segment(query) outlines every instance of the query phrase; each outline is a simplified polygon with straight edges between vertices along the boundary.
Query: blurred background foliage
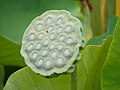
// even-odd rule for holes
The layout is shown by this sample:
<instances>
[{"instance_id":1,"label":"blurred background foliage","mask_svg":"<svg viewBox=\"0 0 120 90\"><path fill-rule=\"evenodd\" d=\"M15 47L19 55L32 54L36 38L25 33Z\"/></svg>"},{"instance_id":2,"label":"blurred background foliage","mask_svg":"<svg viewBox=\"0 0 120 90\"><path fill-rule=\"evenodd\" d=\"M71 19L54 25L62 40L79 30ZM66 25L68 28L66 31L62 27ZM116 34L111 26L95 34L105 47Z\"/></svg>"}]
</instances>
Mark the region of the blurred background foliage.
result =
<instances>
[{"instance_id":1,"label":"blurred background foliage","mask_svg":"<svg viewBox=\"0 0 120 90\"><path fill-rule=\"evenodd\" d=\"M0 34L5 36L18 43L20 43L23 35L24 31L30 23L36 16L40 15L47 10L56 9L64 9L69 11L73 14L71 15L78 17L81 21L83 25L84 31L83 29L84 34L83 35L87 40L91 38L93 34L93 36L95 36L99 35L105 32L106 30L107 22L109 15L115 15L116 13L120 9L116 8L117 4L116 5L117 1L119 3L120 1L118 0L59 0L61 1L53 0L10 0L12 1L5 0L1 0L0 3L0 25L1 29L0 30Z\"/></svg>"},{"instance_id":2,"label":"blurred background foliage","mask_svg":"<svg viewBox=\"0 0 120 90\"><path fill-rule=\"evenodd\" d=\"M79 8L76 3L76 1L72 0L58 0L60 1L56 0L12 0L10 1L6 0L2 0L0 3L0 28L1 26L0 34L4 35L8 37L18 43L20 43L22 38L22 36L24 32L27 27L31 22L34 18L40 15L47 10L56 9L64 9L69 11L75 16L79 17Z\"/></svg>"},{"instance_id":3,"label":"blurred background foliage","mask_svg":"<svg viewBox=\"0 0 120 90\"><path fill-rule=\"evenodd\" d=\"M34 18L40 15L47 10L53 10L58 9L56 10L63 9L68 10L74 16L80 19L82 23L83 27L83 35L86 40L88 40L92 38L93 37L98 36L106 32L107 30L108 17L111 15L115 15L120 16L120 0L0 0L0 83L3 81L4 71L4 67L2 66L5 66L5 78L8 78L10 74L20 68L16 67L8 67L11 66L18 66L23 67L25 66L22 58L19 52L22 38L24 32L27 27L31 22ZM0 88L3 87L3 86L4 85L0 84ZM8 79L5 79L4 82L5 84L5 81Z\"/></svg>"}]
</instances>

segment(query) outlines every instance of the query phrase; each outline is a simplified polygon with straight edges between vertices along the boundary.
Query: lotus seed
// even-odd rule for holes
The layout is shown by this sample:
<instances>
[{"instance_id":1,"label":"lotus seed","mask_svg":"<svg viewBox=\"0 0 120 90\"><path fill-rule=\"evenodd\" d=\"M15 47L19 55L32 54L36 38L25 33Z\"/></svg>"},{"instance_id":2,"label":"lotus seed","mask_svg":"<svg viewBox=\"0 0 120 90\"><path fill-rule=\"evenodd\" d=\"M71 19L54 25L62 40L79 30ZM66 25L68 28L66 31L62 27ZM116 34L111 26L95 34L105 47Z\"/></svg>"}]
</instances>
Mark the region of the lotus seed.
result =
<instances>
[{"instance_id":1,"label":"lotus seed","mask_svg":"<svg viewBox=\"0 0 120 90\"><path fill-rule=\"evenodd\" d=\"M52 18L50 17L48 17L46 21L46 24L48 24L52 23Z\"/></svg>"},{"instance_id":2,"label":"lotus seed","mask_svg":"<svg viewBox=\"0 0 120 90\"><path fill-rule=\"evenodd\" d=\"M31 51L33 48L33 44L31 44L26 47L28 51Z\"/></svg>"},{"instance_id":3,"label":"lotus seed","mask_svg":"<svg viewBox=\"0 0 120 90\"><path fill-rule=\"evenodd\" d=\"M53 29L53 27L51 26L48 27L48 32L51 32Z\"/></svg>"},{"instance_id":4,"label":"lotus seed","mask_svg":"<svg viewBox=\"0 0 120 90\"><path fill-rule=\"evenodd\" d=\"M51 33L49 37L51 40L55 39L55 34L53 33L52 34Z\"/></svg>"},{"instance_id":5,"label":"lotus seed","mask_svg":"<svg viewBox=\"0 0 120 90\"><path fill-rule=\"evenodd\" d=\"M59 41L63 41L65 38L64 34L63 36L62 34L59 38Z\"/></svg>"},{"instance_id":6,"label":"lotus seed","mask_svg":"<svg viewBox=\"0 0 120 90\"><path fill-rule=\"evenodd\" d=\"M36 67L41 68L43 68L44 60L41 56L39 59L38 58L34 64L36 65Z\"/></svg>"},{"instance_id":7,"label":"lotus seed","mask_svg":"<svg viewBox=\"0 0 120 90\"><path fill-rule=\"evenodd\" d=\"M54 49L55 47L56 46L52 43L49 45L49 49Z\"/></svg>"},{"instance_id":8,"label":"lotus seed","mask_svg":"<svg viewBox=\"0 0 120 90\"><path fill-rule=\"evenodd\" d=\"M47 50L43 50L42 52L42 56L47 56L48 51Z\"/></svg>"},{"instance_id":9,"label":"lotus seed","mask_svg":"<svg viewBox=\"0 0 120 90\"><path fill-rule=\"evenodd\" d=\"M61 67L65 64L62 58L58 58L57 61L57 67Z\"/></svg>"},{"instance_id":10,"label":"lotus seed","mask_svg":"<svg viewBox=\"0 0 120 90\"><path fill-rule=\"evenodd\" d=\"M37 53L36 52L32 54L32 59L36 59L37 57Z\"/></svg>"},{"instance_id":11,"label":"lotus seed","mask_svg":"<svg viewBox=\"0 0 120 90\"><path fill-rule=\"evenodd\" d=\"M34 34L30 34L29 39L30 40L34 40L35 36Z\"/></svg>"},{"instance_id":12,"label":"lotus seed","mask_svg":"<svg viewBox=\"0 0 120 90\"><path fill-rule=\"evenodd\" d=\"M68 38L67 42L70 46L73 42L73 39L72 38Z\"/></svg>"},{"instance_id":13,"label":"lotus seed","mask_svg":"<svg viewBox=\"0 0 120 90\"><path fill-rule=\"evenodd\" d=\"M57 33L61 33L62 32L62 28L60 27L58 28L57 29Z\"/></svg>"},{"instance_id":14,"label":"lotus seed","mask_svg":"<svg viewBox=\"0 0 120 90\"><path fill-rule=\"evenodd\" d=\"M40 49L41 48L41 44L39 42L36 46L36 49Z\"/></svg>"},{"instance_id":15,"label":"lotus seed","mask_svg":"<svg viewBox=\"0 0 120 90\"><path fill-rule=\"evenodd\" d=\"M64 52L65 57L66 56L70 56L71 53L69 49L65 49Z\"/></svg>"},{"instance_id":16,"label":"lotus seed","mask_svg":"<svg viewBox=\"0 0 120 90\"><path fill-rule=\"evenodd\" d=\"M61 24L63 22L62 18L58 18L57 20L57 24Z\"/></svg>"},{"instance_id":17,"label":"lotus seed","mask_svg":"<svg viewBox=\"0 0 120 90\"><path fill-rule=\"evenodd\" d=\"M59 49L57 50L61 50L65 47L61 44L59 44L57 48Z\"/></svg>"},{"instance_id":18,"label":"lotus seed","mask_svg":"<svg viewBox=\"0 0 120 90\"><path fill-rule=\"evenodd\" d=\"M47 44L48 46L49 40L48 39L45 39L43 43L45 47Z\"/></svg>"},{"instance_id":19,"label":"lotus seed","mask_svg":"<svg viewBox=\"0 0 120 90\"><path fill-rule=\"evenodd\" d=\"M51 61L48 60L46 63L45 68L47 69L51 69L52 67L52 65Z\"/></svg>"},{"instance_id":20,"label":"lotus seed","mask_svg":"<svg viewBox=\"0 0 120 90\"><path fill-rule=\"evenodd\" d=\"M43 26L44 25L40 24L38 26L38 30L42 30Z\"/></svg>"},{"instance_id":21,"label":"lotus seed","mask_svg":"<svg viewBox=\"0 0 120 90\"><path fill-rule=\"evenodd\" d=\"M37 21L35 26L37 31L41 31L43 28L43 24L42 26L41 22L38 21L38 23Z\"/></svg>"},{"instance_id":22,"label":"lotus seed","mask_svg":"<svg viewBox=\"0 0 120 90\"><path fill-rule=\"evenodd\" d=\"M38 39L42 40L41 39L43 38L44 34L42 33L41 32L38 36Z\"/></svg>"},{"instance_id":23,"label":"lotus seed","mask_svg":"<svg viewBox=\"0 0 120 90\"><path fill-rule=\"evenodd\" d=\"M72 32L72 26L71 25L67 25L65 29L65 32L70 33Z\"/></svg>"},{"instance_id":24,"label":"lotus seed","mask_svg":"<svg viewBox=\"0 0 120 90\"><path fill-rule=\"evenodd\" d=\"M54 58L58 55L57 54L54 50L54 52L52 52L51 57Z\"/></svg>"},{"instance_id":25,"label":"lotus seed","mask_svg":"<svg viewBox=\"0 0 120 90\"><path fill-rule=\"evenodd\" d=\"M40 67L43 62L43 59L39 59L38 64Z\"/></svg>"}]
</instances>

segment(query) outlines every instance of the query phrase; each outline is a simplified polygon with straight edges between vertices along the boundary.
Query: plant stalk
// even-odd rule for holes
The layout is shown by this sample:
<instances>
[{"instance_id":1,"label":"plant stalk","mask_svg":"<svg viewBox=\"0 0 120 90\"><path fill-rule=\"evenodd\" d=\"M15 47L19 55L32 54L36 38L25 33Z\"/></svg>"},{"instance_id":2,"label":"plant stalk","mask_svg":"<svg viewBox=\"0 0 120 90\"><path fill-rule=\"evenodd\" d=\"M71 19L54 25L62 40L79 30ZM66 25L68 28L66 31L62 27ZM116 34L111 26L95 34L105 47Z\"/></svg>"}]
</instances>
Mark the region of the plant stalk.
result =
<instances>
[{"instance_id":1,"label":"plant stalk","mask_svg":"<svg viewBox=\"0 0 120 90\"><path fill-rule=\"evenodd\" d=\"M75 70L74 70L72 74L71 72L71 90L77 90L77 63L75 66Z\"/></svg>"}]
</instances>

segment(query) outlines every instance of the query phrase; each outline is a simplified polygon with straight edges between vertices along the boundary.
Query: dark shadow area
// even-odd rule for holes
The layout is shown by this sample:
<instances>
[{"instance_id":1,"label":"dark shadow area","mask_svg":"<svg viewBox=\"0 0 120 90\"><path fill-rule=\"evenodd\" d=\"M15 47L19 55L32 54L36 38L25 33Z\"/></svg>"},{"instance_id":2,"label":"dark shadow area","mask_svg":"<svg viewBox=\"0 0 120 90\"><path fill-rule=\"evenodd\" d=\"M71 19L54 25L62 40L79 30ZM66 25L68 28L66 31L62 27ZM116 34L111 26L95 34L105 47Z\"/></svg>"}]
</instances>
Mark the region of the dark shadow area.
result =
<instances>
[{"instance_id":1,"label":"dark shadow area","mask_svg":"<svg viewBox=\"0 0 120 90\"><path fill-rule=\"evenodd\" d=\"M6 66L4 67L5 73L3 84L5 85L10 75L19 69L23 68L22 67L16 66Z\"/></svg>"}]
</instances>

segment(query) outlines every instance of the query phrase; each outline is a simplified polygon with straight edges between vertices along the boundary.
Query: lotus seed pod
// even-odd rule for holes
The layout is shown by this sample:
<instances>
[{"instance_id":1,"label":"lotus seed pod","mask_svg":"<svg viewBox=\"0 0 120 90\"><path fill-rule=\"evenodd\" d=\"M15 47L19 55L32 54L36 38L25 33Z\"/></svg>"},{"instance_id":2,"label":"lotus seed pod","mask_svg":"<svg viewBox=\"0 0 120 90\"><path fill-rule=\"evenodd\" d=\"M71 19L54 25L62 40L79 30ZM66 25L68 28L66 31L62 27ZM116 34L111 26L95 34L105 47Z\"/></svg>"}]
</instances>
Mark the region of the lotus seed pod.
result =
<instances>
[{"instance_id":1,"label":"lotus seed pod","mask_svg":"<svg viewBox=\"0 0 120 90\"><path fill-rule=\"evenodd\" d=\"M70 69L73 65L73 64L78 57L79 51L79 47L82 46L82 42L83 38L82 38L80 29L82 29L82 26L80 21L76 18L71 15L68 11L62 10L49 10L51 11L47 11L40 16L37 17L33 20L24 33L22 41L21 54L24 57L25 61L25 62L34 72L44 76L49 76L56 73L59 74L63 73L64 72L70 71ZM72 72L74 69L71 70L71 71Z\"/></svg>"}]
</instances>

